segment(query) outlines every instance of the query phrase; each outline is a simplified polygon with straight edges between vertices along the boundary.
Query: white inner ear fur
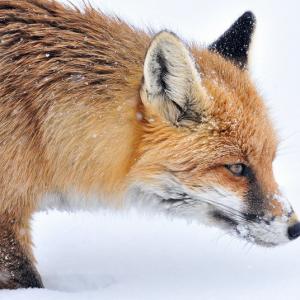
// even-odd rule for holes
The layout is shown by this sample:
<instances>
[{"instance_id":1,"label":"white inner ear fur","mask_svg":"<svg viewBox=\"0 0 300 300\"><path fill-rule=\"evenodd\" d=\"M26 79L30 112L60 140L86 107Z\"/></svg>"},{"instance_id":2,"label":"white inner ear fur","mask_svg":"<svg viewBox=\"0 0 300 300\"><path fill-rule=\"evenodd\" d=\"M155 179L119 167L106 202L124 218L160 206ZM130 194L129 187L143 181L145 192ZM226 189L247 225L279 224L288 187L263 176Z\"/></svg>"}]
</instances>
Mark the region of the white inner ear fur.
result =
<instances>
[{"instance_id":1,"label":"white inner ear fur","mask_svg":"<svg viewBox=\"0 0 300 300\"><path fill-rule=\"evenodd\" d=\"M154 37L151 43L146 56L144 64L144 85L141 91L142 100L145 105L152 105L169 120L175 123L181 110L185 111L189 102L194 98L205 94L204 88L202 88L200 74L197 69L193 58L189 51L182 41L176 36L169 32L163 31Z\"/></svg>"}]
</instances>

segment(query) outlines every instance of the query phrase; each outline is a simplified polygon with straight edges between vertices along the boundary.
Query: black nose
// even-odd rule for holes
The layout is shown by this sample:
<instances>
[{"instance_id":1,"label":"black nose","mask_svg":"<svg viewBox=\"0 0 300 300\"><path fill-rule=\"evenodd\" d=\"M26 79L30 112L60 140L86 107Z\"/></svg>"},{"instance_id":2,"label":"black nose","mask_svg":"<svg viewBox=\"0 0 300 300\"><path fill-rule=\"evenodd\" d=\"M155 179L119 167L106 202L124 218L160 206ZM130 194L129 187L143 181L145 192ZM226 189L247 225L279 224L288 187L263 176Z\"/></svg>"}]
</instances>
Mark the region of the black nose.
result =
<instances>
[{"instance_id":1,"label":"black nose","mask_svg":"<svg viewBox=\"0 0 300 300\"><path fill-rule=\"evenodd\" d=\"M288 236L290 240L296 239L296 238L300 236L300 224L299 222L293 225L288 228Z\"/></svg>"}]
</instances>

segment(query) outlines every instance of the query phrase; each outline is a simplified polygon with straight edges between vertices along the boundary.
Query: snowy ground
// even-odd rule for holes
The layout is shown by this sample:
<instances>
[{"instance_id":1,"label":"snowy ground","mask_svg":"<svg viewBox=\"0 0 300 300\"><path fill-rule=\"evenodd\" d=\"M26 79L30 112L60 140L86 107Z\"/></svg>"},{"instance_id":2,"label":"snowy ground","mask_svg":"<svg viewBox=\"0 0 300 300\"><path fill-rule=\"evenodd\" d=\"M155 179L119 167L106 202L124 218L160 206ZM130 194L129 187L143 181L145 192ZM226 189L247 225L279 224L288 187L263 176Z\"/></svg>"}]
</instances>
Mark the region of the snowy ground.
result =
<instances>
[{"instance_id":1,"label":"snowy ground","mask_svg":"<svg viewBox=\"0 0 300 300\"><path fill-rule=\"evenodd\" d=\"M162 299L285 299L297 299L300 295L300 240L278 248L270 249L259 248L223 235L220 231L177 220L170 221L160 216L153 217L140 215L134 212L127 214L115 214L103 211L96 213L83 213L71 214L55 212L37 214L33 222L35 250L46 290L38 290L0 291L0 299L56 299L129 299L133 300ZM298 74L300 63L298 51L300 45L299 4L295 1L261 1L219 1L187 0L149 1L95 0L91 2L108 11L114 11L137 25L144 26L152 24L157 28L161 25L180 33L184 37L208 43L218 36L237 17L246 10L251 9L257 14L258 25L251 66L253 76L271 109L272 114L283 139L275 167L277 177L294 207L300 213L300 200L297 196L300 161L297 156L300 150L300 104Z\"/></svg>"}]
</instances>

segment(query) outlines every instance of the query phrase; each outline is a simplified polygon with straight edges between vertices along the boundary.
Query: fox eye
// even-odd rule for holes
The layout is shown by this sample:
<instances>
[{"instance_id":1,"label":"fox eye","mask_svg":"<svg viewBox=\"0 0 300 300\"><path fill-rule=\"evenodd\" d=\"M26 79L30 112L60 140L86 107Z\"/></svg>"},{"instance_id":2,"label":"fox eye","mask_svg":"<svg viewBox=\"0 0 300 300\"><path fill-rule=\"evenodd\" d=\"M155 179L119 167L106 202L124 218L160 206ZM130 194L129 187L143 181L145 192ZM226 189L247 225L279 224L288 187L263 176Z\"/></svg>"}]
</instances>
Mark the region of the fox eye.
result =
<instances>
[{"instance_id":1,"label":"fox eye","mask_svg":"<svg viewBox=\"0 0 300 300\"><path fill-rule=\"evenodd\" d=\"M229 171L236 176L243 176L245 175L245 171L246 167L244 164L240 163L236 164L225 165L225 166Z\"/></svg>"}]
</instances>

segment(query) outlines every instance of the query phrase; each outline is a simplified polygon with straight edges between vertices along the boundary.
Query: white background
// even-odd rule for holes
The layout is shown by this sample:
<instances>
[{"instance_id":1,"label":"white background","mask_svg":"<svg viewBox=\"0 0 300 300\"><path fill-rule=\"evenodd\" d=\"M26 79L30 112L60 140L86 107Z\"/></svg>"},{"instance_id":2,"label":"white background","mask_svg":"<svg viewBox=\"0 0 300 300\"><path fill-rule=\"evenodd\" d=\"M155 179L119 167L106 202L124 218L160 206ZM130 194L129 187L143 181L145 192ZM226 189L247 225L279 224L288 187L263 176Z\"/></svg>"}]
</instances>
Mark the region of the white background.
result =
<instances>
[{"instance_id":1,"label":"white background","mask_svg":"<svg viewBox=\"0 0 300 300\"><path fill-rule=\"evenodd\" d=\"M40 269L47 290L35 290L0 291L0 299L150 299L282 299L287 298L298 299L300 295L300 240L278 248L270 249L259 248L223 235L220 231L195 224L187 224L183 221L175 220L167 220L161 216L151 217L133 213L120 215L109 212L66 214L68 213L49 212L48 214L37 214L33 222L35 250ZM158 30L164 28L171 29L187 40L194 40L207 44L211 42L227 29L234 20L246 10L251 10L257 15L257 29L251 55L250 70L259 90L270 108L271 113L282 138L280 149L275 165L276 176L293 205L300 215L299 178L300 161L298 155L300 148L299 134L300 124L299 68L300 24L298 1L269 1L255 0L241 1L167 0L163 1L127 0L93 0L93 4L108 12L114 12L134 24L141 27L151 26Z\"/></svg>"}]
</instances>

